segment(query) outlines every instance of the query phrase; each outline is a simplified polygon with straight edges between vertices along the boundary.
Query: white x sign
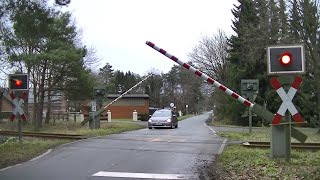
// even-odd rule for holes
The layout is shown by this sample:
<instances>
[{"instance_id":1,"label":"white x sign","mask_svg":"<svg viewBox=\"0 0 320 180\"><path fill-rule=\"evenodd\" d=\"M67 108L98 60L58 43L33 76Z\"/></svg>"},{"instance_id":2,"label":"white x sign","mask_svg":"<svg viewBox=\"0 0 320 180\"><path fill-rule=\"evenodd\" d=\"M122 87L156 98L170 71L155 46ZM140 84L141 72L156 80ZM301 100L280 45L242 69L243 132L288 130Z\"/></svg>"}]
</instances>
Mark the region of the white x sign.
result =
<instances>
[{"instance_id":1,"label":"white x sign","mask_svg":"<svg viewBox=\"0 0 320 180\"><path fill-rule=\"evenodd\" d=\"M274 117L272 124L279 124L286 111L289 110L293 118L296 122L301 122L303 121L301 116L296 108L292 102L292 100L296 93L298 88L300 85L302 81L303 80L299 77L296 77L287 94L281 85L277 78L274 77L271 79L271 83L273 87L282 100L283 101L277 113Z\"/></svg>"},{"instance_id":2,"label":"white x sign","mask_svg":"<svg viewBox=\"0 0 320 180\"><path fill-rule=\"evenodd\" d=\"M15 108L14 108L12 113L10 117L10 120L13 121L18 113L21 116L22 120L26 120L27 119L22 108L22 105L24 101L23 99L26 97L26 94L24 93L21 98L15 97L14 93L12 92L11 91L10 96L12 100L12 102Z\"/></svg>"},{"instance_id":3,"label":"white x sign","mask_svg":"<svg viewBox=\"0 0 320 180\"><path fill-rule=\"evenodd\" d=\"M16 97L13 101L13 103L15 107L14 111L13 109L13 114L16 115L17 115L18 112L20 116L21 115L25 113L24 112L21 106L22 106L23 101L24 103L23 99L17 98Z\"/></svg>"},{"instance_id":4,"label":"white x sign","mask_svg":"<svg viewBox=\"0 0 320 180\"><path fill-rule=\"evenodd\" d=\"M292 104L292 100L297 91L297 90L292 87L289 88L288 94L285 92L283 88L280 88L276 91L282 100L283 101L277 113L283 116L287 110L293 115L297 114L298 112L293 103Z\"/></svg>"}]
</instances>

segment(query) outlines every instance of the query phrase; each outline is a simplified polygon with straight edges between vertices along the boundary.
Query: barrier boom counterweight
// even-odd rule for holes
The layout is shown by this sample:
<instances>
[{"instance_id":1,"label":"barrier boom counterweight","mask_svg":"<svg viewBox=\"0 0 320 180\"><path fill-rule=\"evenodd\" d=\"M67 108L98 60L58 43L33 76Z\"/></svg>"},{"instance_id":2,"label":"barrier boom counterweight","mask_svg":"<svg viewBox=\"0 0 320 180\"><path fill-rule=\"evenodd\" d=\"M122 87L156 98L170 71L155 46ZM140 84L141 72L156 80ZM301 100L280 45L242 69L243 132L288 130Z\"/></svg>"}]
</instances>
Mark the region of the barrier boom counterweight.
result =
<instances>
[{"instance_id":1,"label":"barrier boom counterweight","mask_svg":"<svg viewBox=\"0 0 320 180\"><path fill-rule=\"evenodd\" d=\"M153 43L147 40L146 44L155 50L159 52L175 62L187 69L196 75L200 77L217 88L218 88L236 100L248 107L256 114L271 123L274 117L274 114L263 107L261 105L255 104L249 101L236 93L220 83L212 78L205 74L188 64L180 60L176 57L168 53L168 52L161 48L157 46ZM292 137L296 139L301 142L305 142L307 138L307 136L301 132L294 128L292 128L292 132L291 133Z\"/></svg>"}]
</instances>

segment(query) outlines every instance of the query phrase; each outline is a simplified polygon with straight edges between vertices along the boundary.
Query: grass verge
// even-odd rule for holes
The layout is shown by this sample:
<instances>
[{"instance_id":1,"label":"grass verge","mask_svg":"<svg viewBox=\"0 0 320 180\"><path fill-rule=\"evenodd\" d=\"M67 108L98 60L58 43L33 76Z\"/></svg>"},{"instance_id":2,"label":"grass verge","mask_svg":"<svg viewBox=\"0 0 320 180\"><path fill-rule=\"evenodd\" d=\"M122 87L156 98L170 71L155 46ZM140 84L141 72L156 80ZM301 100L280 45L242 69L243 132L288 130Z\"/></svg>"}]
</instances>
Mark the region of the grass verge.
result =
<instances>
[{"instance_id":1,"label":"grass verge","mask_svg":"<svg viewBox=\"0 0 320 180\"><path fill-rule=\"evenodd\" d=\"M21 144L16 137L4 138L0 138L0 151L0 169L5 167L26 161L31 159L45 152L49 149L56 147L58 145L64 144L72 140L60 140L33 138L24 137ZM87 126L83 126L78 123L75 123L71 121L67 122L66 121L53 124L44 124L40 132L56 133L77 134L93 136L101 136L118 133L145 128L145 126L137 123L124 122L118 123L101 123L100 129L90 130ZM2 123L0 130L17 130L9 123L13 122L6 123ZM24 126L22 131L31 131L32 127L28 126Z\"/></svg>"},{"instance_id":2,"label":"grass verge","mask_svg":"<svg viewBox=\"0 0 320 180\"><path fill-rule=\"evenodd\" d=\"M320 151L302 150L296 150L292 149L290 163L282 159L270 159L270 149L250 148L244 147L240 145L228 145L219 157L217 163L213 165L219 167L219 176L225 179L320 179L320 165L319 161L320 157ZM266 129L258 132L254 132L250 134L246 132L220 132L217 134L230 140L249 141L270 141L270 133ZM308 135L308 142L320 143L320 134L314 133L314 131L310 131L306 128L301 130Z\"/></svg>"},{"instance_id":3,"label":"grass verge","mask_svg":"<svg viewBox=\"0 0 320 180\"><path fill-rule=\"evenodd\" d=\"M25 138L23 142L21 143L16 140L12 140L8 142L1 144L0 145L0 168L2 168L29 160L45 152L49 149L61 144L63 144L71 141L69 140L54 140L30 138Z\"/></svg>"},{"instance_id":4,"label":"grass verge","mask_svg":"<svg viewBox=\"0 0 320 180\"><path fill-rule=\"evenodd\" d=\"M238 145L233 145L227 147L223 153L219 158L218 166L222 168L224 173L228 178L233 179L315 179L320 178L320 165L319 161L320 157L320 151L302 151L292 150L291 160L288 162L278 159L274 160L269 157L270 153L269 149L248 148Z\"/></svg>"}]
</instances>

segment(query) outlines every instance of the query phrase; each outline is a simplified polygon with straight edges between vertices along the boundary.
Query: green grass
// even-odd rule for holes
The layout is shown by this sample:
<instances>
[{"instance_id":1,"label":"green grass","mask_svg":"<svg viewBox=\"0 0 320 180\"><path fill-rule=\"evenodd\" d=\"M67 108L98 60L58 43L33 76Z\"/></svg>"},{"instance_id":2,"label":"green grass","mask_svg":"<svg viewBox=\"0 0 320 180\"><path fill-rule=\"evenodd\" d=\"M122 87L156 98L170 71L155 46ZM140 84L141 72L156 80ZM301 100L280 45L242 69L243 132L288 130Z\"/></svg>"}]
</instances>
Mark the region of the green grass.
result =
<instances>
[{"instance_id":1,"label":"green grass","mask_svg":"<svg viewBox=\"0 0 320 180\"><path fill-rule=\"evenodd\" d=\"M60 121L54 124L52 123L46 124L44 122L43 126L40 130L40 132L53 133L75 134L88 135L95 135L97 136L106 135L114 133L119 133L125 131L141 129L146 127L142 125L141 124L128 122L129 123L123 122L117 122L115 121L110 123L106 122L101 122L100 125L100 129L92 130L89 129L87 123L84 127L79 123L80 122L76 123L72 121ZM0 125L0 130L6 130L17 131L17 126L15 122L8 122ZM29 125L23 126L22 130L28 132L32 132L33 130L32 126L28 124Z\"/></svg>"},{"instance_id":2,"label":"green grass","mask_svg":"<svg viewBox=\"0 0 320 180\"><path fill-rule=\"evenodd\" d=\"M222 170L222 174L231 179L320 179L320 151L302 150L292 150L291 158L289 163L282 159L274 159L270 158L270 149L249 148L238 145L228 145L223 152L218 158L218 162L217 166ZM262 128L257 132L250 134L247 132L220 132L217 134L230 140L249 141L270 141L270 135L269 128ZM300 128L301 131L308 135L307 142L320 143L320 134L316 133L307 128Z\"/></svg>"},{"instance_id":3,"label":"green grass","mask_svg":"<svg viewBox=\"0 0 320 180\"><path fill-rule=\"evenodd\" d=\"M220 136L225 137L232 140L247 141L265 141L269 142L271 137L271 131L269 127L264 127L262 128L254 128L252 133L251 134L248 132L229 132L223 131L216 133ZM307 128L298 128L299 130L308 136L306 143L320 143L320 134L313 131L309 131L311 130ZM298 141L292 138L291 137L291 141L294 142L298 142Z\"/></svg>"},{"instance_id":4,"label":"green grass","mask_svg":"<svg viewBox=\"0 0 320 180\"><path fill-rule=\"evenodd\" d=\"M235 179L313 179L320 178L320 165L319 161L320 157L320 151L302 151L292 150L292 153L290 163L283 160L276 160L269 158L270 150L268 149L247 148L239 145L233 145L227 147L219 158L218 166L222 168L224 173L228 177Z\"/></svg>"},{"instance_id":5,"label":"green grass","mask_svg":"<svg viewBox=\"0 0 320 180\"><path fill-rule=\"evenodd\" d=\"M69 140L48 140L32 138L27 138L29 139L23 139L25 140L21 143L16 140L12 140L6 143L0 144L0 168L2 168L29 160L45 152L49 149L61 144L63 144L71 141Z\"/></svg>"},{"instance_id":6,"label":"green grass","mask_svg":"<svg viewBox=\"0 0 320 180\"><path fill-rule=\"evenodd\" d=\"M2 168L19 163L26 161L35 157L45 152L49 149L64 143L71 142L71 140L62 140L44 139L24 137L22 143L17 142L17 138L15 137L13 138L8 138L0 139L0 168ZM110 123L104 122L101 123L100 129L90 130L87 125L83 126L78 123L74 123L73 121L62 121L55 124L44 124L40 132L57 133L73 134L77 134L93 136L101 136L118 133L145 128L145 126L137 123L123 122L119 123L115 122ZM0 130L12 130L17 131L16 122L6 122L0 124ZM31 125L27 125L23 127L23 131L32 131ZM4 142L6 143L1 143L1 141Z\"/></svg>"}]
</instances>

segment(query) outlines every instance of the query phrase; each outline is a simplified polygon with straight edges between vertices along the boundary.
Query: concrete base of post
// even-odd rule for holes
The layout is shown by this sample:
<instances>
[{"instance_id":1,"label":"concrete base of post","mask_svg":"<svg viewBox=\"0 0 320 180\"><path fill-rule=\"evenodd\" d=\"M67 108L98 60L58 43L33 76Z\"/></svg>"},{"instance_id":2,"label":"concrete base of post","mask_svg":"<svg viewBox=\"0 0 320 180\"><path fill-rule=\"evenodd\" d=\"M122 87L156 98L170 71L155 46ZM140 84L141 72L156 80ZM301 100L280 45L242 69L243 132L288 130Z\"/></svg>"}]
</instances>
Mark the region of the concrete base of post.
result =
<instances>
[{"instance_id":1,"label":"concrete base of post","mask_svg":"<svg viewBox=\"0 0 320 180\"><path fill-rule=\"evenodd\" d=\"M289 123L285 124L275 125L271 126L271 140L270 144L271 150L271 158L275 158L273 159L280 158L284 158L287 160L285 161L290 161L291 153L291 125L292 124Z\"/></svg>"}]
</instances>

